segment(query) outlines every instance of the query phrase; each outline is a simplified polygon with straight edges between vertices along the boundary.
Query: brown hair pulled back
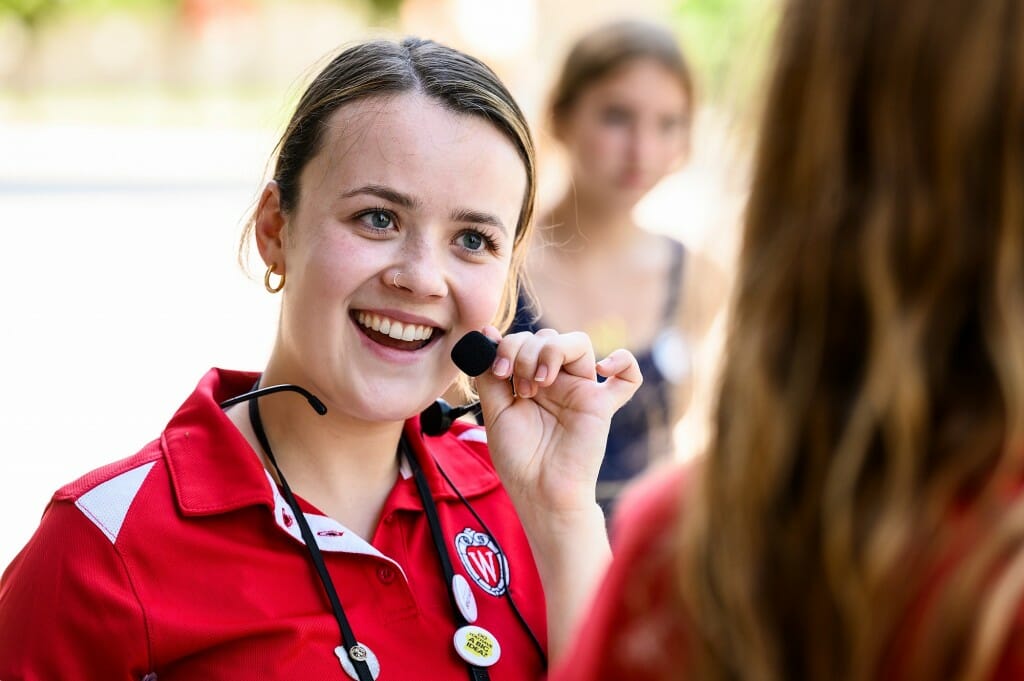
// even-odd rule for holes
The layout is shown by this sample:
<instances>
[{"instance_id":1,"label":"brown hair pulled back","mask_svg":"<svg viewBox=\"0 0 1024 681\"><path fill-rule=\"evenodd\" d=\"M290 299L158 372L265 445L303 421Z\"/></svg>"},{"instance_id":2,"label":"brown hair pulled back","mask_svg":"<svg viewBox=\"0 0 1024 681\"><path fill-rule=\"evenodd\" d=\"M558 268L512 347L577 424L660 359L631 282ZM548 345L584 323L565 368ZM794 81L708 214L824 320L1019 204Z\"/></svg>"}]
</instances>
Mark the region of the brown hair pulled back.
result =
<instances>
[{"instance_id":1,"label":"brown hair pulled back","mask_svg":"<svg viewBox=\"0 0 1024 681\"><path fill-rule=\"evenodd\" d=\"M519 153L526 171L527 183L514 237L510 276L502 297L495 325L502 329L508 325L514 315L517 291L526 249L522 248L532 228L536 190L535 149L526 119L513 97L492 70L478 59L430 40L408 37L399 42L383 40L371 41L349 47L332 59L311 82L301 97L286 129L276 146L273 179L279 187L282 209L286 214L294 210L299 196L299 182L303 169L320 150L327 122L334 112L349 103L372 97L392 95L405 92L420 92L434 99L453 112L486 120L506 136ZM254 227L251 219L242 234L240 255L244 257Z\"/></svg>"}]
</instances>

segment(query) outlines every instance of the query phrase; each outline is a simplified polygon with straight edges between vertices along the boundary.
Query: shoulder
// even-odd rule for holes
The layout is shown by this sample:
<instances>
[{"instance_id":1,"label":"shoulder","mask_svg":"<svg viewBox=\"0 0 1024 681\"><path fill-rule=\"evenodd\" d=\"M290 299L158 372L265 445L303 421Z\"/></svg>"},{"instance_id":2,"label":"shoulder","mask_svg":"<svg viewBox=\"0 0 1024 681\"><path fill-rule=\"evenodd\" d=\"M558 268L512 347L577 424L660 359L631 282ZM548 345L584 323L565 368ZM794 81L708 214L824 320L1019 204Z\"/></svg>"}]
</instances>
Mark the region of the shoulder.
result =
<instances>
[{"instance_id":1,"label":"shoulder","mask_svg":"<svg viewBox=\"0 0 1024 681\"><path fill-rule=\"evenodd\" d=\"M133 456L114 462L90 472L57 490L53 496L51 504L65 502L72 505L114 544L130 508L155 467L162 461L162 452L158 442L154 441Z\"/></svg>"},{"instance_id":2,"label":"shoulder","mask_svg":"<svg viewBox=\"0 0 1024 681\"><path fill-rule=\"evenodd\" d=\"M651 670L665 670L664 658L678 654L678 640L675 636L679 625L674 608L668 606L673 586L673 550L680 508L691 473L680 464L667 464L640 477L625 490L612 518L611 537L614 556L610 567L585 616L578 625L569 654L564 656L551 677L553 681L591 681L622 678L661 678Z\"/></svg>"},{"instance_id":3,"label":"shoulder","mask_svg":"<svg viewBox=\"0 0 1024 681\"><path fill-rule=\"evenodd\" d=\"M673 521L678 514L683 493L688 481L692 476L689 466L676 463L667 463L654 467L634 480L624 489L611 519L610 532L613 548L617 554L620 549L644 543L662 532L665 526Z\"/></svg>"},{"instance_id":4,"label":"shoulder","mask_svg":"<svg viewBox=\"0 0 1024 681\"><path fill-rule=\"evenodd\" d=\"M145 615L129 566L117 540L128 507L142 481L124 484L135 476L142 479L157 462L135 457L98 470L59 490L52 498L35 533L7 567L0 579L0 638L11 646L0 646L0 678L20 678L19 671L32 670L49 678L74 678L85 668L97 674L96 678L123 678L124 668L146 668L150 664Z\"/></svg>"},{"instance_id":5,"label":"shoulder","mask_svg":"<svg viewBox=\"0 0 1024 681\"><path fill-rule=\"evenodd\" d=\"M705 252L687 249L685 261L682 270L681 284L683 293L679 313L683 325L698 333L706 331L719 313L724 310L728 300L732 283L726 268Z\"/></svg>"},{"instance_id":6,"label":"shoulder","mask_svg":"<svg viewBox=\"0 0 1024 681\"><path fill-rule=\"evenodd\" d=\"M89 493L112 482L116 485L119 481L140 477L144 480L145 475L162 456L162 452L158 441L154 441L132 456L118 460L95 469L58 489L54 494L54 500L74 502L84 495Z\"/></svg>"}]
</instances>

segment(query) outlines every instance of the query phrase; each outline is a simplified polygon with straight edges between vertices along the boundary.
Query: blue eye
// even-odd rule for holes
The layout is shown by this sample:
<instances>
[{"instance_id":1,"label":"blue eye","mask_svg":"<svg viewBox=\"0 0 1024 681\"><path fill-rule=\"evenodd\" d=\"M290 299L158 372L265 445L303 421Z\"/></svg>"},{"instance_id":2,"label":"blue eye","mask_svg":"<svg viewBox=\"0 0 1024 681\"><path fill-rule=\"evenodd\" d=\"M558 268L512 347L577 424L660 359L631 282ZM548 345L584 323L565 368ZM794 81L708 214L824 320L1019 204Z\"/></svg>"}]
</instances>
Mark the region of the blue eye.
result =
<instances>
[{"instance_id":1,"label":"blue eye","mask_svg":"<svg viewBox=\"0 0 1024 681\"><path fill-rule=\"evenodd\" d=\"M385 230L391 227L393 223L392 217L389 213L382 211L372 211L364 215L369 226L378 230Z\"/></svg>"},{"instance_id":2,"label":"blue eye","mask_svg":"<svg viewBox=\"0 0 1024 681\"><path fill-rule=\"evenodd\" d=\"M485 240L481 234L473 232L469 232L462 235L462 242L464 247L474 251L481 250L485 245Z\"/></svg>"},{"instance_id":3,"label":"blue eye","mask_svg":"<svg viewBox=\"0 0 1024 681\"><path fill-rule=\"evenodd\" d=\"M486 234L475 230L467 230L457 235L456 242L459 247L472 254L477 254L487 252L496 252L499 250L498 245L493 238Z\"/></svg>"}]
</instances>

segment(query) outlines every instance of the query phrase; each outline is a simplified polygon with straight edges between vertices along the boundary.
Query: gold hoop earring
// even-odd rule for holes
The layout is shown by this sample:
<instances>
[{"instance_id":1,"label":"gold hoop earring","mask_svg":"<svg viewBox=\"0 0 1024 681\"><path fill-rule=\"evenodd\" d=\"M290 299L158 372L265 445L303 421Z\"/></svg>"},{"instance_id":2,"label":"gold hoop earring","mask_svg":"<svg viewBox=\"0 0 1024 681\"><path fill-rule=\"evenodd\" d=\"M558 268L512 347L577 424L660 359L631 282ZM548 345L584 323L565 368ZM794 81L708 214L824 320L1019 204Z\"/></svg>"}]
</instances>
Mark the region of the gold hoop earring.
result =
<instances>
[{"instance_id":1,"label":"gold hoop earring","mask_svg":"<svg viewBox=\"0 0 1024 681\"><path fill-rule=\"evenodd\" d=\"M264 284L267 291L272 294L280 292L283 288L285 284L285 274L281 274L278 284L276 286L272 286L270 282L270 278L273 273L275 273L276 265L271 263L268 267L265 273L264 280Z\"/></svg>"}]
</instances>

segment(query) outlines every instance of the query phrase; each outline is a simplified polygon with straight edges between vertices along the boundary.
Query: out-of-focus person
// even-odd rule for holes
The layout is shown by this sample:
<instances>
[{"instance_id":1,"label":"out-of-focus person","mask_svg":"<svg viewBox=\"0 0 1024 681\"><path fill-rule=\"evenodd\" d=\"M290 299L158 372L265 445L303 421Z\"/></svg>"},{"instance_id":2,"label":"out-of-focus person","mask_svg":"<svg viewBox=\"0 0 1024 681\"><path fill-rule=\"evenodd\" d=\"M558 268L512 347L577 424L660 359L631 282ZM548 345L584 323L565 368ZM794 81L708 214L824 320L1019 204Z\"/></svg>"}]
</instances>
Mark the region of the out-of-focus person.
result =
<instances>
[{"instance_id":1,"label":"out-of-focus person","mask_svg":"<svg viewBox=\"0 0 1024 681\"><path fill-rule=\"evenodd\" d=\"M714 680L1021 679L1024 671L1024 224L1024 5L1016 0L790 0L784 13L758 148L710 450L674 475L640 481L622 501L613 526L614 564L564 663L551 677L558 681L693 679Z\"/></svg>"},{"instance_id":2,"label":"out-of-focus person","mask_svg":"<svg viewBox=\"0 0 1024 681\"><path fill-rule=\"evenodd\" d=\"M637 393L614 417L598 486L598 498L607 513L623 486L653 463L669 459L675 450L672 431L687 407L693 383L694 350L708 331L724 293L724 275L709 257L687 249L679 240L644 228L635 218L634 209L653 187L684 164L689 154L695 106L694 78L675 37L666 27L646 20L627 19L608 22L586 32L570 47L550 94L547 116L552 134L564 151L569 175L566 190L538 222L541 229L527 263L531 291L523 291L512 332L545 328L586 330L600 352L626 347L638 357L645 381Z\"/></svg>"}]
</instances>

